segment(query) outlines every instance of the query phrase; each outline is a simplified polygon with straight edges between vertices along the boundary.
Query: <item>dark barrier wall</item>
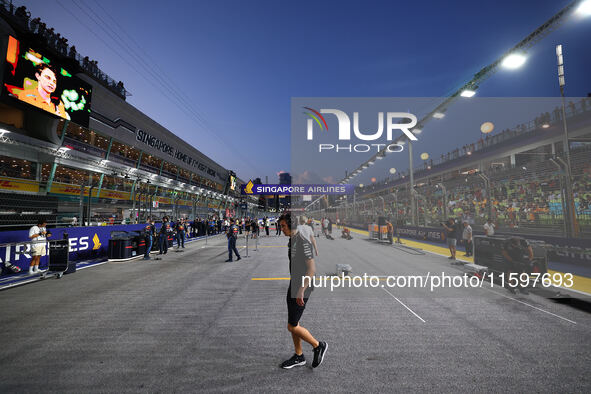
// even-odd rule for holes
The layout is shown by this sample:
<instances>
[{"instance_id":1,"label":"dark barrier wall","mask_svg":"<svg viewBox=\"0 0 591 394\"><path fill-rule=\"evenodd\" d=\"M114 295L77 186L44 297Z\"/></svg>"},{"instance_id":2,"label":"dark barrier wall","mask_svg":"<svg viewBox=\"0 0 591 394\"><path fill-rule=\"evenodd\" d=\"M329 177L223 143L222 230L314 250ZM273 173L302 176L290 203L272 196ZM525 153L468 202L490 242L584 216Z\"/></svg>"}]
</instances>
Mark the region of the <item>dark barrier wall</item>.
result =
<instances>
[{"instance_id":1,"label":"dark barrier wall","mask_svg":"<svg viewBox=\"0 0 591 394\"><path fill-rule=\"evenodd\" d=\"M539 235L496 232L495 234L503 236L518 236L530 240L544 241L548 246L549 260L560 263L571 264L587 268L591 268L591 241L587 239L569 239L558 237ZM412 238L434 242L445 243L445 235L441 228L419 227L401 226L398 230L401 237ZM484 235L484 233L477 231L473 229L473 235Z\"/></svg>"},{"instance_id":2,"label":"dark barrier wall","mask_svg":"<svg viewBox=\"0 0 591 394\"><path fill-rule=\"evenodd\" d=\"M75 261L103 258L107 256L107 252L111 231L138 231L144 228L145 224L137 224L135 225L101 226L93 227L81 227L53 228L48 230L53 234L48 240L62 239L64 232L68 232L70 248L70 260ZM18 243L29 241L28 234L28 230L0 232L0 244L11 243L16 243L16 245L6 246L0 247L0 261L3 262L8 259L11 263L19 267L23 270L27 270L32 256L26 251L30 250L30 245ZM41 259L41 266L45 265L46 256Z\"/></svg>"}]
</instances>

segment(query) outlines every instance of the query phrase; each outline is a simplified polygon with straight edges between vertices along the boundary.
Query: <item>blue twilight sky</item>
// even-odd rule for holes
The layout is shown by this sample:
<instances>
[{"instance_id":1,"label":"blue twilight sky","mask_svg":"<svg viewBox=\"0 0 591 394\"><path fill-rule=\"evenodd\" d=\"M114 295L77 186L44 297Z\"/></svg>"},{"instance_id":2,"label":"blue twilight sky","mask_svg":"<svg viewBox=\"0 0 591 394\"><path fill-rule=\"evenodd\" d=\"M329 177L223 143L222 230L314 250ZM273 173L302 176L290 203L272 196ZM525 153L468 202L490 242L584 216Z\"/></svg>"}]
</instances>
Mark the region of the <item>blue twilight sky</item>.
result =
<instances>
[{"instance_id":1,"label":"blue twilight sky","mask_svg":"<svg viewBox=\"0 0 591 394\"><path fill-rule=\"evenodd\" d=\"M55 0L17 1L74 44L80 53L98 61L99 67L116 80L122 80L132 95L128 101L225 167L235 170L242 179L268 176L270 182L275 182L279 171L290 169L290 102L293 97L442 97L457 88L483 66L491 62L568 4L568 0L430 1L238 1L187 1ZM558 95L554 46L562 42L565 52L567 96L585 96L591 92L591 17L570 17L555 31L529 50L526 66L514 71L500 71L479 87L479 97L554 97ZM431 157L439 157L443 150L437 142L438 135L429 138L432 144L416 148L430 151ZM403 170L407 168L401 160L391 165Z\"/></svg>"}]
</instances>

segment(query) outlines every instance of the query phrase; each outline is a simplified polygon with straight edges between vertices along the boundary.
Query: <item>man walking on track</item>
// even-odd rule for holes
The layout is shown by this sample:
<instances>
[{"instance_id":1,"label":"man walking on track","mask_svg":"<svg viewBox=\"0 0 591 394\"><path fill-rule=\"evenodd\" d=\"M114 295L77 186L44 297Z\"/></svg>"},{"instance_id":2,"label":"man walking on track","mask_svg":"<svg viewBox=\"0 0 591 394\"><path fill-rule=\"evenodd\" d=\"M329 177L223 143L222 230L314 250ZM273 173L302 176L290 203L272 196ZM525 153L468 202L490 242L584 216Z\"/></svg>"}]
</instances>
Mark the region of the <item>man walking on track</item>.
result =
<instances>
[{"instance_id":1,"label":"man walking on track","mask_svg":"<svg viewBox=\"0 0 591 394\"><path fill-rule=\"evenodd\" d=\"M226 232L227 230L226 235L228 239L228 246L229 258L224 262L232 262L233 260L233 252L235 253L237 257L237 261L241 260L241 256L240 256L236 247L236 240L238 229L237 225L232 224L228 226Z\"/></svg>"},{"instance_id":2,"label":"man walking on track","mask_svg":"<svg viewBox=\"0 0 591 394\"><path fill-rule=\"evenodd\" d=\"M295 352L293 356L281 364L281 368L288 369L306 364L302 346L302 339L313 347L314 356L312 367L316 368L322 363L328 347L327 343L317 341L306 328L302 327L299 322L313 288L310 280L302 280L306 277L312 278L315 274L315 265L313 257L311 244L295 230L297 224L292 222L290 213L285 213L279 219L279 223L284 234L290 238L288 244L288 252L290 272L290 283L286 297L288 312L288 329L292 336Z\"/></svg>"}]
</instances>

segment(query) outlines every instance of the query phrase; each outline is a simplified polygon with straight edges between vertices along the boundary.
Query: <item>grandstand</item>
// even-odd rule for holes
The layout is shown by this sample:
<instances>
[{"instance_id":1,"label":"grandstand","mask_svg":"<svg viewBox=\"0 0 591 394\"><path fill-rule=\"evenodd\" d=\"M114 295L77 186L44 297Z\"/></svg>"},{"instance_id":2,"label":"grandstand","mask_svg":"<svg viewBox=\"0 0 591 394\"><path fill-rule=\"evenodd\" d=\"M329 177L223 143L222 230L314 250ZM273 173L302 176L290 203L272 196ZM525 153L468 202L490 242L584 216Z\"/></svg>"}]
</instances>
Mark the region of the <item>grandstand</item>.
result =
<instances>
[{"instance_id":1,"label":"grandstand","mask_svg":"<svg viewBox=\"0 0 591 394\"><path fill-rule=\"evenodd\" d=\"M426 162L424 167L414 171L414 195L417 207L414 219L411 208L412 201L409 191L409 173L399 173L395 179L391 178L363 187L356 187L355 201L337 200L334 205L328 206L328 200L318 200L310 209L314 216L321 217L326 214L357 227L364 228L380 216L388 216L403 226L440 227L439 223L449 217L468 221L479 228L489 216L501 231L566 236L563 193L566 177L560 163L560 157L563 150L561 141L562 119L560 111L552 111L519 125L514 129L491 135L442 155L442 160ZM591 98L583 98L575 102L571 100L566 110L567 120L570 125L572 180L578 237L591 237L591 130Z\"/></svg>"},{"instance_id":2,"label":"grandstand","mask_svg":"<svg viewBox=\"0 0 591 394\"><path fill-rule=\"evenodd\" d=\"M33 224L39 215L46 216L52 225L68 225L74 221L80 224L114 224L142 222L149 216L195 217L214 214L221 216L240 209L239 185L243 182L231 171L223 167L131 105L125 100L128 95L122 82L116 83L89 60L67 46L66 40L55 33L36 18L32 19L24 7L15 8L10 2L2 1L0 5L0 33L7 38L0 46L0 51L34 49L22 58L14 56L14 64L3 63L2 71L18 75L18 68L38 54L55 66L62 68L62 76L68 76L88 94L85 110L72 114L72 119L59 118L17 101L14 95L4 94L0 103L0 229L24 228ZM245 201L251 209L258 209L257 200L253 198Z\"/></svg>"}]
</instances>

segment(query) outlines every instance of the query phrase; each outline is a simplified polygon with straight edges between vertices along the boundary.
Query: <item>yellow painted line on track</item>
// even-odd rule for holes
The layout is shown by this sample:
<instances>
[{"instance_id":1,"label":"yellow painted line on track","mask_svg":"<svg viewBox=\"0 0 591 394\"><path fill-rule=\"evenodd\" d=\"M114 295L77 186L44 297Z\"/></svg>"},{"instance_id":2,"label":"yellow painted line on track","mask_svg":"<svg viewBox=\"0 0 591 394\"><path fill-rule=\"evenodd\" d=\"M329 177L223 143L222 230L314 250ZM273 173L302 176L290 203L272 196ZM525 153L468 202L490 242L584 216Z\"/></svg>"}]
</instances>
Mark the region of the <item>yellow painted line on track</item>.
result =
<instances>
[{"instance_id":1,"label":"yellow painted line on track","mask_svg":"<svg viewBox=\"0 0 591 394\"><path fill-rule=\"evenodd\" d=\"M433 245L426 243L405 239L403 244L412 247L419 248L426 251L440 255L445 256L449 256L449 249L446 247ZM457 251L456 255L456 259L462 261L473 263L473 257L458 256L464 252L462 251ZM361 230L349 228L351 232L354 232L361 235L369 236L368 231Z\"/></svg>"},{"instance_id":2,"label":"yellow painted line on track","mask_svg":"<svg viewBox=\"0 0 591 394\"><path fill-rule=\"evenodd\" d=\"M573 273L573 286L567 288L563 286L563 288L577 291L578 292L584 293L587 295L591 295L591 278L575 275ZM564 275L566 274L561 272L552 270L548 270L548 273L552 275L555 274L560 274L563 278L562 282L565 283Z\"/></svg>"},{"instance_id":3,"label":"yellow painted line on track","mask_svg":"<svg viewBox=\"0 0 591 394\"><path fill-rule=\"evenodd\" d=\"M404 239L404 245L419 248L432 253L444 256L449 256L449 248L437 246L413 240ZM591 278L575 275L573 273L573 286L565 289L571 289L591 296ZM457 260L473 263L474 261L472 257L457 256ZM368 231L361 230L350 228L350 231L362 235L369 236ZM561 274L563 278L565 273L548 269L548 273L552 275L556 273ZM464 252L457 251L457 255ZM564 283L564 277L562 282Z\"/></svg>"}]
</instances>

